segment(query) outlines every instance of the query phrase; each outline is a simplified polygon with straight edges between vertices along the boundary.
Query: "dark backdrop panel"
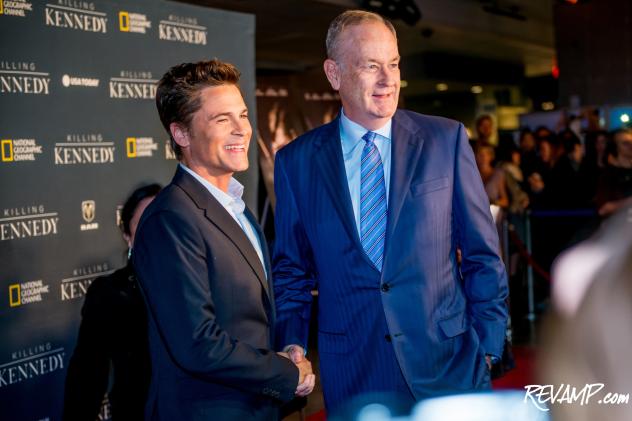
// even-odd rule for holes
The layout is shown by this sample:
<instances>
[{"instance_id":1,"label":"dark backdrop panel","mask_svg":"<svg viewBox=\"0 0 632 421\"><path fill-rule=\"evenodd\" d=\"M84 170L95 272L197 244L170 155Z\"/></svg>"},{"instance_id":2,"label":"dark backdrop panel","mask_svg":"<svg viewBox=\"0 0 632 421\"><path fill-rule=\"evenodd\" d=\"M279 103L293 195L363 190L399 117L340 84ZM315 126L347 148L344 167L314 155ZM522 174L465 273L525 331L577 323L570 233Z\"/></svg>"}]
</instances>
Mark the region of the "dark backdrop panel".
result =
<instances>
[{"instance_id":1,"label":"dark backdrop panel","mask_svg":"<svg viewBox=\"0 0 632 421\"><path fill-rule=\"evenodd\" d=\"M255 111L254 44L254 16L160 1L23 0L8 3L0 0L0 144L0 333L0 418L10 420L60 420L66 369L75 344L85 290L95 277L112 272L125 263L125 246L117 226L117 210L134 187L151 182L168 183L177 165L168 148L168 137L158 119L154 101L155 83L171 65L216 57L234 64L242 71L242 89L254 121ZM245 201L256 210L258 163L254 141L250 150L251 170L237 176L246 186Z\"/></svg>"}]
</instances>

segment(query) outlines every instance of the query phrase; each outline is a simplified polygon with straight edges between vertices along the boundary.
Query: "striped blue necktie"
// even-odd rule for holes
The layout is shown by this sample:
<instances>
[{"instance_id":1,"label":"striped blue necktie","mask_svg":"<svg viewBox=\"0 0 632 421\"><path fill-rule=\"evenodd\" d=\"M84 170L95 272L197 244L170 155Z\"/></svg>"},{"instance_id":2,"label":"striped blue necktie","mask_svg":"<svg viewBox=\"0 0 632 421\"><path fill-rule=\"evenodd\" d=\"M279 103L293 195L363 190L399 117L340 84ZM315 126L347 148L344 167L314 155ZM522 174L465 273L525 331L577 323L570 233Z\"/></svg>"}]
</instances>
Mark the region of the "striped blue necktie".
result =
<instances>
[{"instance_id":1,"label":"striped blue necktie","mask_svg":"<svg viewBox=\"0 0 632 421\"><path fill-rule=\"evenodd\" d=\"M377 269L382 271L386 225L387 208L385 183L383 165L379 151L374 142L377 133L369 131L362 138L366 143L362 151L361 164L360 213L360 223L361 243L366 253Z\"/></svg>"}]
</instances>

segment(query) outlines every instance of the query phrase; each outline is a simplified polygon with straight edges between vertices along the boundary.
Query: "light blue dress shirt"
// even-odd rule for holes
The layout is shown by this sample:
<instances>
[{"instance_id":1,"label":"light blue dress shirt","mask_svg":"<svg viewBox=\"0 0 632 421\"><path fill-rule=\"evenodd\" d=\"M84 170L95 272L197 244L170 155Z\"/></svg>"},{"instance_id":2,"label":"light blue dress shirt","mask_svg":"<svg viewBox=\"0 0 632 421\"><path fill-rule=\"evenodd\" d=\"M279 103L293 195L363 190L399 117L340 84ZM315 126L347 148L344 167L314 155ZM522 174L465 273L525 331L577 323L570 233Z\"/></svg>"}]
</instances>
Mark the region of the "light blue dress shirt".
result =
<instances>
[{"instance_id":1,"label":"light blue dress shirt","mask_svg":"<svg viewBox=\"0 0 632 421\"><path fill-rule=\"evenodd\" d=\"M231 176L229 183L227 193L223 191L190 169L184 164L180 163L181 168L190 174L203 185L224 208L239 225L246 235L252 244L259 257L267 277L268 275L262 252L262 245L254 227L244 214L245 204L242 198L244 186Z\"/></svg>"},{"instance_id":2,"label":"light blue dress shirt","mask_svg":"<svg viewBox=\"0 0 632 421\"><path fill-rule=\"evenodd\" d=\"M340 123L340 135L342 146L343 157L347 178L358 234L360 235L360 208L361 174L361 161L362 151L366 143L362 138L369 130L352 121L345 115L342 109ZM386 191L387 205L390 186L391 154L391 136L392 118L382 127L374 131L377 135L374 141L382 158Z\"/></svg>"}]
</instances>

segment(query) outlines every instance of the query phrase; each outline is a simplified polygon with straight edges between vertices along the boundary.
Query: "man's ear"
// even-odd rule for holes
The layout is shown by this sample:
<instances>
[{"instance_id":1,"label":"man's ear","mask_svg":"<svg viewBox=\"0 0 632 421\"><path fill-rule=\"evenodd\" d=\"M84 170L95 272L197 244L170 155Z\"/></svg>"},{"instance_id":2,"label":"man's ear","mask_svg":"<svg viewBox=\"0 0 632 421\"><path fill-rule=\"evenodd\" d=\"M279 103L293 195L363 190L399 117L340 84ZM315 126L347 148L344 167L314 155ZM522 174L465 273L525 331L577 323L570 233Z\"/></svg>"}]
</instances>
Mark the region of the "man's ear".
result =
<instances>
[{"instance_id":1,"label":"man's ear","mask_svg":"<svg viewBox=\"0 0 632 421\"><path fill-rule=\"evenodd\" d=\"M183 125L179 123L174 122L169 125L171 134L176 143L182 148L185 148L189 146L190 142L189 134L187 129Z\"/></svg>"},{"instance_id":2,"label":"man's ear","mask_svg":"<svg viewBox=\"0 0 632 421\"><path fill-rule=\"evenodd\" d=\"M334 60L330 59L326 59L323 65L325 74L331 85L334 90L339 90L340 86L340 69L338 64Z\"/></svg>"}]
</instances>

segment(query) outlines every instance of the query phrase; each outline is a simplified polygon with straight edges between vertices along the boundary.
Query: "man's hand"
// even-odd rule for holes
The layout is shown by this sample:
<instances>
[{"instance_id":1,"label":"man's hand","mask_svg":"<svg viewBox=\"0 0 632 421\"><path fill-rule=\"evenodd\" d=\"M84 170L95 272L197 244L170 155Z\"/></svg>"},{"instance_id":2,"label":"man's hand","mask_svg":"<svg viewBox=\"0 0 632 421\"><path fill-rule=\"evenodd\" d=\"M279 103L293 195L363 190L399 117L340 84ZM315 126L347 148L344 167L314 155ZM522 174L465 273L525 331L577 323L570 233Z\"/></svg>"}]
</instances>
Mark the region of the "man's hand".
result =
<instances>
[{"instance_id":1,"label":"man's hand","mask_svg":"<svg viewBox=\"0 0 632 421\"><path fill-rule=\"evenodd\" d=\"M303 348L297 345L293 345L286 348L289 358L296 364L299 369L299 383L295 392L297 396L302 397L309 395L313 391L315 384L315 376L313 373L311 364L304 356L305 353Z\"/></svg>"}]
</instances>

